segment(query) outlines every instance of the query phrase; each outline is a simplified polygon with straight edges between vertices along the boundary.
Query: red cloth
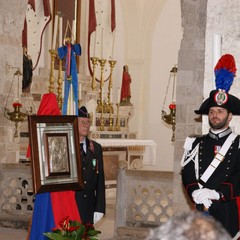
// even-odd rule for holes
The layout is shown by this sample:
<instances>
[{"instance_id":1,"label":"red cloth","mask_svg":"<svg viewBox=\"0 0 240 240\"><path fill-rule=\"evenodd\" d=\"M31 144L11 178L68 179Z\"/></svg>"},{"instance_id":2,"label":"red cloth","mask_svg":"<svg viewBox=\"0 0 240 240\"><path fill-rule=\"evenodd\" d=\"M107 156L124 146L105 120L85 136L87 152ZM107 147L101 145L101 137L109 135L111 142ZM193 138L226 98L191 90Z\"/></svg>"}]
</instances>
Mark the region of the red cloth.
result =
<instances>
[{"instance_id":1,"label":"red cloth","mask_svg":"<svg viewBox=\"0 0 240 240\"><path fill-rule=\"evenodd\" d=\"M116 26L115 10L115 0L111 0L111 31L113 32L115 30Z\"/></svg>"},{"instance_id":2,"label":"red cloth","mask_svg":"<svg viewBox=\"0 0 240 240\"><path fill-rule=\"evenodd\" d=\"M73 191L64 191L62 192L51 192L51 198L53 213L54 218L55 226L58 226L59 221L63 218L67 216L68 216L70 220L75 220L81 222L81 220L77 206L75 199L75 192Z\"/></svg>"},{"instance_id":3,"label":"red cloth","mask_svg":"<svg viewBox=\"0 0 240 240\"><path fill-rule=\"evenodd\" d=\"M37 114L38 115L61 115L61 112L58 106L56 95L53 93L47 93L45 94L44 94L40 103L39 108ZM30 145L28 145L27 153L26 154L26 158L30 158L31 156L31 152Z\"/></svg>"}]
</instances>

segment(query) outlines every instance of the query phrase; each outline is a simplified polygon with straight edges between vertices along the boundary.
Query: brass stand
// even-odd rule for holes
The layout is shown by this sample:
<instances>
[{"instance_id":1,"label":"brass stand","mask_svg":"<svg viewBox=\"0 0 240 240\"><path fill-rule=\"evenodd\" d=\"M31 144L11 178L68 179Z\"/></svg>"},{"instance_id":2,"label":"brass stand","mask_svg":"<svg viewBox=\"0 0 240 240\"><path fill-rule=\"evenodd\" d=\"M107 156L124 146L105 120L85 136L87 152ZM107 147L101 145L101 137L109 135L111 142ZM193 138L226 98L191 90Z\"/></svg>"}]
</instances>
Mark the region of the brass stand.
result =
<instances>
[{"instance_id":1,"label":"brass stand","mask_svg":"<svg viewBox=\"0 0 240 240\"><path fill-rule=\"evenodd\" d=\"M91 57L90 59L92 63L93 67L93 71L92 80L91 86L92 90L95 90L96 86L95 71L96 66L98 62L98 58L96 57Z\"/></svg>"},{"instance_id":2,"label":"brass stand","mask_svg":"<svg viewBox=\"0 0 240 240\"><path fill-rule=\"evenodd\" d=\"M56 50L52 49L50 50L49 51L49 52L51 56L51 63L50 72L49 87L49 93L55 92L54 91L54 84L55 80L54 75L54 68L55 58L57 55L57 54Z\"/></svg>"},{"instance_id":3,"label":"brass stand","mask_svg":"<svg viewBox=\"0 0 240 240\"><path fill-rule=\"evenodd\" d=\"M100 64L101 70L100 85L100 100L96 111L99 112L103 112L104 106L103 95L104 79L103 77L104 67L107 61L108 60L103 59L99 59L98 61Z\"/></svg>"},{"instance_id":4,"label":"brass stand","mask_svg":"<svg viewBox=\"0 0 240 240\"><path fill-rule=\"evenodd\" d=\"M111 100L112 88L112 77L113 69L117 61L111 60L107 61L109 62L110 68L110 74L108 88L108 96L107 105L107 109L106 109L108 113L112 113L110 112L114 113L114 111Z\"/></svg>"},{"instance_id":5,"label":"brass stand","mask_svg":"<svg viewBox=\"0 0 240 240\"><path fill-rule=\"evenodd\" d=\"M117 112L116 123L114 130L116 131L120 131L120 125L119 112L119 108L120 104L118 103L116 104L117 108Z\"/></svg>"},{"instance_id":6,"label":"brass stand","mask_svg":"<svg viewBox=\"0 0 240 240\"><path fill-rule=\"evenodd\" d=\"M100 126L98 128L99 131L104 131L104 124L105 122L103 116L103 104L102 107L100 121Z\"/></svg>"},{"instance_id":7,"label":"brass stand","mask_svg":"<svg viewBox=\"0 0 240 240\"><path fill-rule=\"evenodd\" d=\"M109 119L109 124L108 131L113 131L114 130L113 126L112 122L113 124L112 117L112 113L110 110Z\"/></svg>"},{"instance_id":8,"label":"brass stand","mask_svg":"<svg viewBox=\"0 0 240 240\"><path fill-rule=\"evenodd\" d=\"M62 95L62 86L63 82L62 71L62 61L63 60L59 59L59 64L58 77L58 81L57 94L58 92L57 98L58 104L60 111L62 108L62 100L63 102Z\"/></svg>"}]
</instances>

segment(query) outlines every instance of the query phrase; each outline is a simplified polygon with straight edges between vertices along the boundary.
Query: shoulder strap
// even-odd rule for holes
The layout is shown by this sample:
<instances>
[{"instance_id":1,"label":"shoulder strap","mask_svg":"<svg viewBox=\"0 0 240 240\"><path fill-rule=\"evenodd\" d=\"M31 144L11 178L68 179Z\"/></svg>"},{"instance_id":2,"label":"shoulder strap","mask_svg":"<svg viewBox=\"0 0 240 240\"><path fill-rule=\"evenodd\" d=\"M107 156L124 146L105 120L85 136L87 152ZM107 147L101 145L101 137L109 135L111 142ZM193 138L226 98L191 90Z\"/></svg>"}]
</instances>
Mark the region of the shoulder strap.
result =
<instances>
[{"instance_id":1,"label":"shoulder strap","mask_svg":"<svg viewBox=\"0 0 240 240\"><path fill-rule=\"evenodd\" d=\"M208 167L203 174L200 179L204 182L206 183L207 181L208 180L219 165L224 159L227 152L230 147L237 136L237 134L233 133L231 133L226 140L218 153L217 152L214 158Z\"/></svg>"}]
</instances>

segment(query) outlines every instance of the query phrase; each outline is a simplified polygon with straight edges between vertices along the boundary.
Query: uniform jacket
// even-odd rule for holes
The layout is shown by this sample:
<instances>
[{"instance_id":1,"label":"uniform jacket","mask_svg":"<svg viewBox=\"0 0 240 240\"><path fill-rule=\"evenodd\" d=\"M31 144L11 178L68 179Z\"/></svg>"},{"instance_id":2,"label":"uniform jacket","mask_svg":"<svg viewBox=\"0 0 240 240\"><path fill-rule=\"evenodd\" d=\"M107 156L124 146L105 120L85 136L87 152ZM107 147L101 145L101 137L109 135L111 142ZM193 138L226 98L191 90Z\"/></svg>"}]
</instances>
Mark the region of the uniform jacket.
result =
<instances>
[{"instance_id":1,"label":"uniform jacket","mask_svg":"<svg viewBox=\"0 0 240 240\"><path fill-rule=\"evenodd\" d=\"M93 216L94 212L100 212L105 214L106 201L105 198L105 183L103 161L102 149L101 145L94 141L90 140L86 138L87 149L86 154L81 150L82 171L82 175L84 187L83 191L76 191L76 199L81 219L83 223L93 223Z\"/></svg>"},{"instance_id":2,"label":"uniform jacket","mask_svg":"<svg viewBox=\"0 0 240 240\"><path fill-rule=\"evenodd\" d=\"M239 218L236 197L240 195L240 160L239 137L238 135L227 152L223 161L219 165L213 173L206 183L199 181L203 186L205 188L213 189L224 194L219 200L213 200L213 203L209 209L209 214L222 223L232 236L235 236L239 229ZM212 161L214 157L216 149L222 146L227 138L230 134L232 130L228 129L225 132L216 135L211 132L205 135L196 138L196 139L193 143L191 151L198 143L199 145L198 158L199 166L198 170L200 178ZM192 195L193 191L199 189L198 181L196 178L194 161L190 161L187 165L182 168L182 181L188 196L193 203Z\"/></svg>"}]
</instances>

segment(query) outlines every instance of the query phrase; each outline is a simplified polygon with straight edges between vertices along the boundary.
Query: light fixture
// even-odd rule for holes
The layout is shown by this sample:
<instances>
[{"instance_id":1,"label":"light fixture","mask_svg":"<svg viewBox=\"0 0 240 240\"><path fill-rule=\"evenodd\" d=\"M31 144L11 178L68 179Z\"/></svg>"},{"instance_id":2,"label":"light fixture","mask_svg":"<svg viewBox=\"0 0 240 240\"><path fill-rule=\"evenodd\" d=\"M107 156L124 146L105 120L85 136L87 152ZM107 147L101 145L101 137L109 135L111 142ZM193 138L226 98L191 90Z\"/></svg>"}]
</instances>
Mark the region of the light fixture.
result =
<instances>
[{"instance_id":1,"label":"light fixture","mask_svg":"<svg viewBox=\"0 0 240 240\"><path fill-rule=\"evenodd\" d=\"M13 76L13 77L10 89L7 97L6 104L4 108L4 116L9 120L15 122L15 132L14 137L17 137L18 135L18 124L26 119L29 113L25 113L21 112L22 105L19 100L19 76L22 76L22 74L20 70L20 68L11 66L7 64L7 69L17 69ZM12 90L13 84L15 77L16 75L17 77L17 97L16 101L13 102L12 106L14 110L12 111L11 112L8 108L8 102L9 96Z\"/></svg>"},{"instance_id":2,"label":"light fixture","mask_svg":"<svg viewBox=\"0 0 240 240\"><path fill-rule=\"evenodd\" d=\"M174 99L175 95L175 91L176 79L177 69L176 65L171 69L170 73L168 83L164 100L162 111L162 120L166 123L170 125L172 125L172 129L173 133L172 136L171 141L175 141L175 137L176 113L176 104ZM164 111L166 100L168 95L169 87L171 80L172 82L172 97L171 102L169 106L170 112L168 115L165 110Z\"/></svg>"}]
</instances>

